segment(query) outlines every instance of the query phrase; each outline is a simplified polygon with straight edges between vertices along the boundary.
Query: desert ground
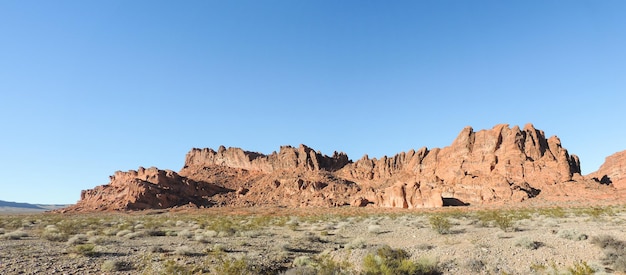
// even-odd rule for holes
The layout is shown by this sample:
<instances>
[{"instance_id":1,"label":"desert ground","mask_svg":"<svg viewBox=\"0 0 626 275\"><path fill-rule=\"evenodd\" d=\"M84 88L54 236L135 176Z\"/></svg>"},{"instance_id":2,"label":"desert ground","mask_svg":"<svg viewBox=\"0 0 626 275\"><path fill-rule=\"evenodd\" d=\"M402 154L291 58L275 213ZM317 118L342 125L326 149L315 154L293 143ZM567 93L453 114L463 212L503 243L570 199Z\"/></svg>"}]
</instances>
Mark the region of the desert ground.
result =
<instances>
[{"instance_id":1,"label":"desert ground","mask_svg":"<svg viewBox=\"0 0 626 275\"><path fill-rule=\"evenodd\" d=\"M243 208L179 209L152 211L82 214L0 214L0 274L593 274L621 274L626 271L626 209L623 205L581 206L555 206L504 208L451 207L433 210L367 208Z\"/></svg>"}]
</instances>

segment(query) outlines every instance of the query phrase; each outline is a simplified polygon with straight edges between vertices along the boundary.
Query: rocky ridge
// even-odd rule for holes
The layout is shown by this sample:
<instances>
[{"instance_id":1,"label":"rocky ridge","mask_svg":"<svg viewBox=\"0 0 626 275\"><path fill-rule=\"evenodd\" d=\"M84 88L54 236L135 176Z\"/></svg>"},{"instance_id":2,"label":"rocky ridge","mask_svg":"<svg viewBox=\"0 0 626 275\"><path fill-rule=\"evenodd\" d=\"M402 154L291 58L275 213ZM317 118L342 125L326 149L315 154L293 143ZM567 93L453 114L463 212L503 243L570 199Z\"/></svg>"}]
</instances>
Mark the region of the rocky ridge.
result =
<instances>
[{"instance_id":1,"label":"rocky ridge","mask_svg":"<svg viewBox=\"0 0 626 275\"><path fill-rule=\"evenodd\" d=\"M577 156L569 154L557 136L546 138L544 132L527 123L523 129L502 124L489 129L476 132L470 127L464 128L449 147L413 150L388 157L370 159L367 155L353 163L346 154L336 152L330 157L303 145L298 147L282 146L279 151L266 155L237 148L201 149L194 148L187 154L184 167L178 172L153 168L124 172L116 172L109 183L81 193L81 201L63 211L126 210L179 207L187 205L197 207L226 206L253 206L266 205L295 207L318 206L324 207L345 205L411 208L438 207L449 205L475 205L517 203L537 197L567 199L601 196L620 186L601 180L603 176L583 177L580 173L580 162Z\"/></svg>"},{"instance_id":2,"label":"rocky ridge","mask_svg":"<svg viewBox=\"0 0 626 275\"><path fill-rule=\"evenodd\" d=\"M604 164L600 167L598 171L591 173L589 176L605 184L610 184L614 186L619 189L626 189L626 150L614 154L606 158Z\"/></svg>"}]
</instances>

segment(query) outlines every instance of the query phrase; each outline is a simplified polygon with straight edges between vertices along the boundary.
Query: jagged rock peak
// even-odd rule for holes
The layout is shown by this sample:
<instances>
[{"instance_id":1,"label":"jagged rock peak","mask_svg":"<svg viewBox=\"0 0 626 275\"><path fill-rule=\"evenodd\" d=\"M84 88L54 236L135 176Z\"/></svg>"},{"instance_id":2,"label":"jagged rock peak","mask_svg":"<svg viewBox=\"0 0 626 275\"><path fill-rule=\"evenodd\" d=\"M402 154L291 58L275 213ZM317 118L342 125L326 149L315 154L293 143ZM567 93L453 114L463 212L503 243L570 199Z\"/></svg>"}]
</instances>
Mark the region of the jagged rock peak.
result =
<instances>
[{"instance_id":1,"label":"jagged rock peak","mask_svg":"<svg viewBox=\"0 0 626 275\"><path fill-rule=\"evenodd\" d=\"M351 162L346 154L342 152L336 152L331 156L324 155L316 151L305 145L302 144L297 148L290 146L281 146L278 153L274 152L268 156L261 153L246 151L239 148L220 146L217 152L209 148L200 149L196 148L192 149L186 156L185 167L204 166L204 167L215 166L225 166L227 167L261 171L267 173L279 170L288 169L293 170L298 169L302 169L310 171L324 170L329 171L335 171L340 169Z\"/></svg>"}]
</instances>

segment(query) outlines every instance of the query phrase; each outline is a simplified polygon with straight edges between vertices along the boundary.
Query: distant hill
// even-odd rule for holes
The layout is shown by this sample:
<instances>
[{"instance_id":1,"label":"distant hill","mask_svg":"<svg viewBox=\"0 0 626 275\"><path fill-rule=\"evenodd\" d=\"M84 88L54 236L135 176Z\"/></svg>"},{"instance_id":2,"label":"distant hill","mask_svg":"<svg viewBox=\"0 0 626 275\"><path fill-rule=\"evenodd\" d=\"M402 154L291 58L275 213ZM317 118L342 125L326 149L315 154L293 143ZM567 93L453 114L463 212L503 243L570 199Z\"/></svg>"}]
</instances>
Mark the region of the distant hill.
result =
<instances>
[{"instance_id":1,"label":"distant hill","mask_svg":"<svg viewBox=\"0 0 626 275\"><path fill-rule=\"evenodd\" d=\"M66 207L67 205L43 204L34 204L17 202L13 202L0 200L0 213L5 212L3 213L12 212L41 212Z\"/></svg>"}]
</instances>

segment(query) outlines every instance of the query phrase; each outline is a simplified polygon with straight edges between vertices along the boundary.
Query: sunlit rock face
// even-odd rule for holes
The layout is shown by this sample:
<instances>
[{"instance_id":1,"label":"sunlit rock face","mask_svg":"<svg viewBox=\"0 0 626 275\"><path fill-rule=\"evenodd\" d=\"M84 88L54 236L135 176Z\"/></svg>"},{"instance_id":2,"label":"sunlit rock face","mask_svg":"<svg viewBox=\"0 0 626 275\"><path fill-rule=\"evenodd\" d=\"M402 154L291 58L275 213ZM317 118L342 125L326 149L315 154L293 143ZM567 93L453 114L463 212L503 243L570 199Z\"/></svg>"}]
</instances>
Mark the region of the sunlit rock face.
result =
<instances>
[{"instance_id":1,"label":"sunlit rock face","mask_svg":"<svg viewBox=\"0 0 626 275\"><path fill-rule=\"evenodd\" d=\"M186 155L184 167L178 172L153 168L114 173L108 184L83 191L80 202L62 211L135 210L188 206L197 207L234 206L332 207L337 206L405 208L427 208L447 206L519 203L537 197L546 199L596 196L624 186L624 152L611 156L599 171L587 177L580 176L580 162L577 156L569 154L557 136L546 138L544 132L527 123L524 128L502 124L487 130L475 131L470 127L464 128L450 146L441 148L410 150L394 156L370 159L367 155L353 163L346 154L336 152L330 157L303 145L298 147L282 146L279 151L266 155L237 148L193 149Z\"/></svg>"}]
</instances>

